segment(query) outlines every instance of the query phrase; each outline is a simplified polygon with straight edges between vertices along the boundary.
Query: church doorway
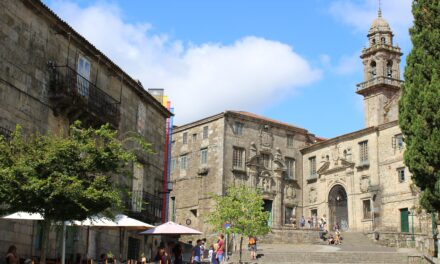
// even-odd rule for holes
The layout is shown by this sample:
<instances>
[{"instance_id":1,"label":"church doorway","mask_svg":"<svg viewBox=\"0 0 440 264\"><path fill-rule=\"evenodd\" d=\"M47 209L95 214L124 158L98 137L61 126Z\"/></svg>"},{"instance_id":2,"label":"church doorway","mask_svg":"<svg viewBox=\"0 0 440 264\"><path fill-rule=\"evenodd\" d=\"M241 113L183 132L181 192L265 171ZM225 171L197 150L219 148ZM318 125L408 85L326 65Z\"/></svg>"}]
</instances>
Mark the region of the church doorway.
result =
<instances>
[{"instance_id":1,"label":"church doorway","mask_svg":"<svg viewBox=\"0 0 440 264\"><path fill-rule=\"evenodd\" d=\"M273 221L272 216L272 206L273 202L272 200L268 200L264 199L264 211L269 212L269 215L268 226L272 226Z\"/></svg>"},{"instance_id":2,"label":"church doorway","mask_svg":"<svg viewBox=\"0 0 440 264\"><path fill-rule=\"evenodd\" d=\"M336 223L339 225L341 230L347 230L349 226L348 225L348 213L347 198L347 194L343 186L339 185L336 185L330 190L328 199L329 213L329 228L331 230Z\"/></svg>"}]
</instances>

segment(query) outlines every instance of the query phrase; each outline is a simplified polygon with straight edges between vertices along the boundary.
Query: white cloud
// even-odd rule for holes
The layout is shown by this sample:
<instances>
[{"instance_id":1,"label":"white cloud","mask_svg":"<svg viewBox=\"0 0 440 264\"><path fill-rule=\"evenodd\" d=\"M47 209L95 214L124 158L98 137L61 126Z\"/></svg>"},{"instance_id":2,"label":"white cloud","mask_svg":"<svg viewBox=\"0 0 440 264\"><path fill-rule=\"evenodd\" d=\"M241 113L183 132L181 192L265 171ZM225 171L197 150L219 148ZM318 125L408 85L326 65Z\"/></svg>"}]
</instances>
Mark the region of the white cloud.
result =
<instances>
[{"instance_id":1,"label":"white cloud","mask_svg":"<svg viewBox=\"0 0 440 264\"><path fill-rule=\"evenodd\" d=\"M362 0L358 1L350 0L334 0L330 6L330 13L335 17L345 23L354 27L356 31L366 34L372 22L377 16L378 4L378 0ZM394 32L398 44L405 47L410 47L410 40L408 31L412 24L413 19L411 11L411 0L382 0L382 15L390 24L391 28Z\"/></svg>"},{"instance_id":2,"label":"white cloud","mask_svg":"<svg viewBox=\"0 0 440 264\"><path fill-rule=\"evenodd\" d=\"M259 111L264 107L274 103L280 94L289 93L320 78L322 72L312 68L306 60L292 50L290 46L279 42L253 36L246 36L229 45L218 43L207 43L199 45L185 44L178 40L172 40L166 35L151 34L151 24L134 24L125 22L117 6L102 2L84 8L67 1L56 1L50 6L76 30L136 79L140 79L145 87L165 88L176 109L176 121L181 124L228 109Z\"/></svg>"}]
</instances>

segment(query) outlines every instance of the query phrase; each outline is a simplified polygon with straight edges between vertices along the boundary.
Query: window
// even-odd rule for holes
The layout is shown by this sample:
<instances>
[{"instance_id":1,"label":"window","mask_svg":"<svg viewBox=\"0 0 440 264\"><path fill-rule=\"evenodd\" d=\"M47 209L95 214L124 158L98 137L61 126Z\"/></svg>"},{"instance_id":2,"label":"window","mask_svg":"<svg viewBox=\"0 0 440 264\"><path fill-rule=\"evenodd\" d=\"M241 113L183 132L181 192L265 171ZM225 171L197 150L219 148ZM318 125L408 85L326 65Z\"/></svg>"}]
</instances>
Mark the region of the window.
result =
<instances>
[{"instance_id":1,"label":"window","mask_svg":"<svg viewBox=\"0 0 440 264\"><path fill-rule=\"evenodd\" d=\"M208 126L204 126L203 129L203 139L207 139L208 137Z\"/></svg>"},{"instance_id":2,"label":"window","mask_svg":"<svg viewBox=\"0 0 440 264\"><path fill-rule=\"evenodd\" d=\"M234 133L237 135L242 135L243 131L244 124L240 122L238 122L238 121L234 123Z\"/></svg>"},{"instance_id":3,"label":"window","mask_svg":"<svg viewBox=\"0 0 440 264\"><path fill-rule=\"evenodd\" d=\"M405 180L405 169L403 166L402 168L398 168L397 170L398 178L399 182L404 182Z\"/></svg>"},{"instance_id":4,"label":"window","mask_svg":"<svg viewBox=\"0 0 440 264\"><path fill-rule=\"evenodd\" d=\"M368 164L368 141L364 141L359 143L360 157L360 161L361 165L365 165Z\"/></svg>"},{"instance_id":5,"label":"window","mask_svg":"<svg viewBox=\"0 0 440 264\"><path fill-rule=\"evenodd\" d=\"M233 152L233 168L238 169L244 169L244 168L245 150L242 148L234 147Z\"/></svg>"},{"instance_id":6,"label":"window","mask_svg":"<svg viewBox=\"0 0 440 264\"><path fill-rule=\"evenodd\" d=\"M286 175L288 179L295 179L295 159L286 157L285 162L286 160L286 165L287 169L286 171Z\"/></svg>"},{"instance_id":7,"label":"window","mask_svg":"<svg viewBox=\"0 0 440 264\"><path fill-rule=\"evenodd\" d=\"M370 63L371 73L371 77L374 78L375 78L377 74L376 63L377 62L373 61Z\"/></svg>"},{"instance_id":8,"label":"window","mask_svg":"<svg viewBox=\"0 0 440 264\"><path fill-rule=\"evenodd\" d=\"M293 224L292 222L294 219L293 220L295 212L295 211L293 207L287 206L285 208L284 217L285 215L284 220L284 224ZM291 220L292 217L292 221Z\"/></svg>"},{"instance_id":9,"label":"window","mask_svg":"<svg viewBox=\"0 0 440 264\"><path fill-rule=\"evenodd\" d=\"M292 135L287 135L287 147L293 147L294 143L294 136Z\"/></svg>"},{"instance_id":10,"label":"window","mask_svg":"<svg viewBox=\"0 0 440 264\"><path fill-rule=\"evenodd\" d=\"M369 200L363 200L363 219L370 219L372 218L371 211L371 200L367 199Z\"/></svg>"},{"instance_id":11,"label":"window","mask_svg":"<svg viewBox=\"0 0 440 264\"><path fill-rule=\"evenodd\" d=\"M392 144L393 144L393 148L396 149L402 150L405 146L404 139L403 141L403 136L402 134L398 134L394 136Z\"/></svg>"},{"instance_id":12,"label":"window","mask_svg":"<svg viewBox=\"0 0 440 264\"><path fill-rule=\"evenodd\" d=\"M188 140L188 136L187 132L184 132L182 135L182 142L183 144L187 144Z\"/></svg>"},{"instance_id":13,"label":"window","mask_svg":"<svg viewBox=\"0 0 440 264\"><path fill-rule=\"evenodd\" d=\"M385 37L381 37L381 42L382 44L386 44L386 38Z\"/></svg>"},{"instance_id":14,"label":"window","mask_svg":"<svg viewBox=\"0 0 440 264\"><path fill-rule=\"evenodd\" d=\"M173 157L170 162L170 172L173 172L175 170L176 162L176 161Z\"/></svg>"},{"instance_id":15,"label":"window","mask_svg":"<svg viewBox=\"0 0 440 264\"><path fill-rule=\"evenodd\" d=\"M175 222L176 206L175 207L176 203L176 199L175 197L171 197L171 221Z\"/></svg>"},{"instance_id":16,"label":"window","mask_svg":"<svg viewBox=\"0 0 440 264\"><path fill-rule=\"evenodd\" d=\"M206 148L204 149L203 149L200 151L201 157L200 163L203 165L206 165L208 162L208 149Z\"/></svg>"},{"instance_id":17,"label":"window","mask_svg":"<svg viewBox=\"0 0 440 264\"><path fill-rule=\"evenodd\" d=\"M316 177L316 158L315 156L310 158L309 159L309 163L310 175L309 173L310 178L312 178Z\"/></svg>"},{"instance_id":18,"label":"window","mask_svg":"<svg viewBox=\"0 0 440 264\"><path fill-rule=\"evenodd\" d=\"M81 56L78 58L77 71L78 75L77 76L77 92L83 96L86 97L90 96L89 95L89 82L90 78L91 66L90 62L85 58Z\"/></svg>"},{"instance_id":19,"label":"window","mask_svg":"<svg viewBox=\"0 0 440 264\"><path fill-rule=\"evenodd\" d=\"M180 158L180 169L182 170L186 170L187 168L188 159L188 155L182 155Z\"/></svg>"},{"instance_id":20,"label":"window","mask_svg":"<svg viewBox=\"0 0 440 264\"><path fill-rule=\"evenodd\" d=\"M193 143L197 141L197 134L195 133L193 134L192 135L192 139Z\"/></svg>"},{"instance_id":21,"label":"window","mask_svg":"<svg viewBox=\"0 0 440 264\"><path fill-rule=\"evenodd\" d=\"M261 156L262 163L265 168L268 169L270 168L271 164L271 162L270 155L265 153L262 153Z\"/></svg>"},{"instance_id":22,"label":"window","mask_svg":"<svg viewBox=\"0 0 440 264\"><path fill-rule=\"evenodd\" d=\"M392 71L393 63L390 59L387 63L386 70L387 77L391 77L390 78L392 77L393 69Z\"/></svg>"}]
</instances>

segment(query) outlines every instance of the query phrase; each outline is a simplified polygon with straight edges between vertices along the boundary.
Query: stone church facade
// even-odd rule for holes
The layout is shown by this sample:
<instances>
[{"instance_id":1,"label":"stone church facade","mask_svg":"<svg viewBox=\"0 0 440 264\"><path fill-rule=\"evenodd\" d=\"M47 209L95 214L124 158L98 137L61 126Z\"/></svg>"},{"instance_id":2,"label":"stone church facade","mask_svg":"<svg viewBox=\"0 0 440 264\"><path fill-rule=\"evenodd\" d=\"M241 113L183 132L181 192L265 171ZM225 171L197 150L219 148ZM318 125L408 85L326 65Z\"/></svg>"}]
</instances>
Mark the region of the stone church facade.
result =
<instances>
[{"instance_id":1,"label":"stone church facade","mask_svg":"<svg viewBox=\"0 0 440 264\"><path fill-rule=\"evenodd\" d=\"M314 215L327 217L330 228L337 223L343 230L370 232L377 229L383 233L404 234L426 230L431 227L424 228L424 216L418 209L418 190L412 183L410 174L403 162L404 142L398 123L398 102L400 95L400 58L402 54L399 47L393 44L393 33L379 12L368 33L369 46L362 50L361 59L364 66L364 81L357 85L356 93L364 97L365 128L357 131L329 139L320 139L306 130L248 113L229 111L176 128L174 136L172 178L176 186L171 194L172 199L171 214L177 222L199 229L209 236L211 229L204 221L212 206L211 193L224 194L226 187L235 183L242 183L263 190L266 210L271 212L270 224L275 229L291 226L289 219L292 215L298 223L301 216L308 218ZM207 139L199 140L199 135L206 127ZM207 160L204 164L201 154L207 150Z\"/></svg>"}]
</instances>

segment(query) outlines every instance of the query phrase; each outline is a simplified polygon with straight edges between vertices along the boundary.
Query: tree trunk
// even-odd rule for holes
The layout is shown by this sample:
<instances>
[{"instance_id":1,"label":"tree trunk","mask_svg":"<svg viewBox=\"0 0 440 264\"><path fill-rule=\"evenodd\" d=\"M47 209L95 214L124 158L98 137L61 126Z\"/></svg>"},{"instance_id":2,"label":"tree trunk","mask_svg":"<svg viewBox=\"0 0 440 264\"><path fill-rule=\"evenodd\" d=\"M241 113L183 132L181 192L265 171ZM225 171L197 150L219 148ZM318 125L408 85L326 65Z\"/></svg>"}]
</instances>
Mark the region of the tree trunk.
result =
<instances>
[{"instance_id":1,"label":"tree trunk","mask_svg":"<svg viewBox=\"0 0 440 264\"><path fill-rule=\"evenodd\" d=\"M239 263L242 263L242 248L243 240L243 236L241 236L240 241L240 248L239 259Z\"/></svg>"},{"instance_id":2,"label":"tree trunk","mask_svg":"<svg viewBox=\"0 0 440 264\"><path fill-rule=\"evenodd\" d=\"M42 241L40 255L40 264L46 264L46 253L49 240L49 236L51 224L50 220L43 220L42 229Z\"/></svg>"}]
</instances>

